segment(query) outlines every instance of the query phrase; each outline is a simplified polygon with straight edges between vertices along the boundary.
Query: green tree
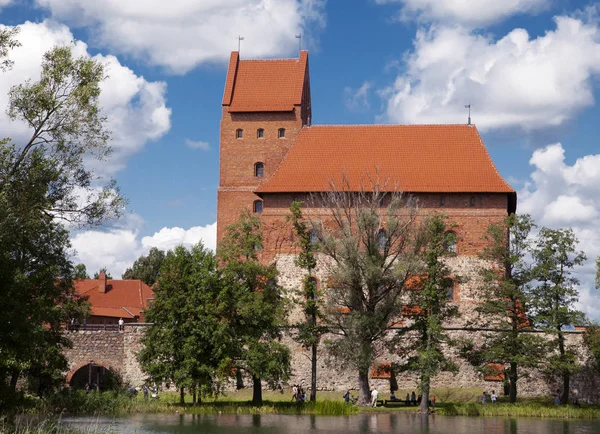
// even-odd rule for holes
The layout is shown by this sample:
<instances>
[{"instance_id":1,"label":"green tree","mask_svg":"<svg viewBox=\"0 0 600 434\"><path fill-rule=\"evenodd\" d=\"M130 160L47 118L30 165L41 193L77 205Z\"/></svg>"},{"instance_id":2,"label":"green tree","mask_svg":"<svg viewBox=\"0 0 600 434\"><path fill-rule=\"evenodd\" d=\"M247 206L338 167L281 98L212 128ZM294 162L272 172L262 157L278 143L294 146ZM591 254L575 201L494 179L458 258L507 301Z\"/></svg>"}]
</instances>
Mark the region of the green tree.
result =
<instances>
[{"instance_id":1,"label":"green tree","mask_svg":"<svg viewBox=\"0 0 600 434\"><path fill-rule=\"evenodd\" d=\"M600 256L596 258L596 268L595 281L595 285L596 289L600 289Z\"/></svg>"},{"instance_id":2,"label":"green tree","mask_svg":"<svg viewBox=\"0 0 600 434\"><path fill-rule=\"evenodd\" d=\"M20 46L20 44L16 38L19 31L19 27L15 27L11 29L3 28L5 29L0 29L0 72L6 71L6 70L11 68L13 64L12 60L8 58L9 51L14 48Z\"/></svg>"},{"instance_id":3,"label":"green tree","mask_svg":"<svg viewBox=\"0 0 600 434\"><path fill-rule=\"evenodd\" d=\"M484 345L480 350L471 353L472 361L485 370L488 363L496 363L509 364L504 373L508 381L510 402L516 402L517 394L517 383L521 375L519 369L523 367L530 368L538 367L544 353L544 343L541 337L531 333L531 322L528 316L530 307L530 293L531 283L534 278L533 265L528 259L531 249L530 231L536 226L529 215L516 215L512 214L502 223L490 225L484 237L489 243L480 256L488 264L481 269L482 286L481 290L481 302L476 309L485 322L485 327L497 330L483 335Z\"/></svg>"},{"instance_id":4,"label":"green tree","mask_svg":"<svg viewBox=\"0 0 600 434\"><path fill-rule=\"evenodd\" d=\"M543 227L540 230L532 250L532 255L535 262L534 276L538 284L532 287L530 294L530 303L532 310L532 319L536 328L543 330L552 337L548 344L549 354L545 357L546 372L553 378L557 377L561 379L563 384L561 400L562 404L568 404L571 374L579 369L576 351L566 345L564 328L574 324L582 324L585 320L585 315L574 307L578 300L578 279L572 276L573 269L583 264L587 256L582 252L576 252L578 241L572 229L563 229L555 230Z\"/></svg>"},{"instance_id":5,"label":"green tree","mask_svg":"<svg viewBox=\"0 0 600 434\"><path fill-rule=\"evenodd\" d=\"M161 266L165 258L165 252L153 246L150 250L147 256L141 256L135 261L131 268L127 268L127 269L122 276L123 279L134 279L141 280L148 285L151 286L155 283L158 277Z\"/></svg>"},{"instance_id":6,"label":"green tree","mask_svg":"<svg viewBox=\"0 0 600 434\"><path fill-rule=\"evenodd\" d=\"M279 342L281 335L281 326L285 324L286 307L282 293L282 289L277 283L277 270L275 265L265 265L260 262L257 253L262 247L261 221L258 217L246 211L241 214L239 221L229 226L226 234L219 246L218 253L220 266L220 273L223 285L222 291L217 300L217 306L222 315L222 320L228 324L231 335L229 354L238 367L251 374L253 381L253 401L257 406L262 404L262 380L267 381L271 388L290 377L290 353L288 348Z\"/></svg>"},{"instance_id":7,"label":"green tree","mask_svg":"<svg viewBox=\"0 0 600 434\"><path fill-rule=\"evenodd\" d=\"M584 345L588 352L588 363L596 374L600 374L600 325L596 324L591 324L587 329L583 337L584 339Z\"/></svg>"},{"instance_id":8,"label":"green tree","mask_svg":"<svg viewBox=\"0 0 600 434\"><path fill-rule=\"evenodd\" d=\"M314 206L325 210L324 216L312 222L318 236L324 266L331 277L328 283L325 317L329 330L335 336L325 343L341 367L357 371L361 405L367 405L370 400L369 371L380 351L390 338L388 331L400 316L402 305L400 298L406 282L418 267L416 237L418 230L416 219L417 213L411 198L392 192L386 192L376 181L367 189L357 192L348 187L350 183L346 179L342 187L325 193L314 199Z\"/></svg>"},{"instance_id":9,"label":"green tree","mask_svg":"<svg viewBox=\"0 0 600 434\"><path fill-rule=\"evenodd\" d=\"M99 279L100 277L100 273L104 273L105 274L107 279L113 279L111 274L107 271L107 267L102 267L100 270L94 273L94 279Z\"/></svg>"},{"instance_id":10,"label":"green tree","mask_svg":"<svg viewBox=\"0 0 600 434\"><path fill-rule=\"evenodd\" d=\"M80 263L75 266L73 270L73 279L90 279L90 277L87 272L87 270L85 264Z\"/></svg>"},{"instance_id":11,"label":"green tree","mask_svg":"<svg viewBox=\"0 0 600 434\"><path fill-rule=\"evenodd\" d=\"M51 376L65 370L67 364L61 350L70 343L59 330L71 318L85 314L86 305L74 292L72 281L74 271L69 259L69 235L62 225L66 221L78 224L98 224L119 214L124 202L112 181L98 194L91 181L97 178L83 164L83 155L105 157L110 150L107 144L109 134L105 127L106 120L99 114L98 99L103 74L102 65L98 62L84 57L73 58L70 47L57 47L44 55L40 80L26 82L11 89L7 113L11 120L24 122L31 130L28 142L16 144L9 139L0 140L0 305L8 311L0 319L0 389L5 392L1 406L14 401L11 397L20 378L43 373ZM2 30L0 50L15 44L6 42L6 31Z\"/></svg>"},{"instance_id":12,"label":"green tree","mask_svg":"<svg viewBox=\"0 0 600 434\"><path fill-rule=\"evenodd\" d=\"M143 369L153 380L173 382L181 391L180 399L183 404L185 388L193 392L194 399L202 387L210 388L220 372L229 364L228 353L222 349L227 347L228 327L222 322L215 305L221 291L221 286L214 254L199 244L188 250L181 245L168 253L163 262L155 290L155 300L145 316L152 324L143 339L144 347L138 356Z\"/></svg>"},{"instance_id":13,"label":"green tree","mask_svg":"<svg viewBox=\"0 0 600 434\"><path fill-rule=\"evenodd\" d=\"M416 372L419 377L419 389L422 395L420 411L424 413L429 412L429 396L431 380L439 371L456 371L457 367L444 353L444 348L450 348L454 343L444 331L445 322L459 315L457 306L450 302L454 284L453 278L460 279L457 275L452 276L452 270L446 265L445 258L454 253L448 251L448 247L454 240L455 235L448 229L452 226L447 221L447 217L439 214L434 214L426 219L420 239L418 243L421 247L420 254L423 262L419 276L414 277L413 286L407 291L409 304L405 310L405 319L408 325L398 331L395 346L401 349L400 353L405 362L398 366L398 370Z\"/></svg>"},{"instance_id":14,"label":"green tree","mask_svg":"<svg viewBox=\"0 0 600 434\"><path fill-rule=\"evenodd\" d=\"M301 208L303 203L294 201L289 209L291 213L288 218L294 228L297 244L300 249L295 261L296 265L307 272L302 281L302 287L299 293L299 302L305 317L304 321L295 324L298 332L295 338L303 347L311 350L311 383L310 402L316 401L317 378L317 351L322 336L326 331L326 327L319 325L318 320L323 318L320 307L320 295L315 277L312 274L317 265L315 254L317 247L316 243L311 237L312 232L308 223L303 217Z\"/></svg>"}]
</instances>

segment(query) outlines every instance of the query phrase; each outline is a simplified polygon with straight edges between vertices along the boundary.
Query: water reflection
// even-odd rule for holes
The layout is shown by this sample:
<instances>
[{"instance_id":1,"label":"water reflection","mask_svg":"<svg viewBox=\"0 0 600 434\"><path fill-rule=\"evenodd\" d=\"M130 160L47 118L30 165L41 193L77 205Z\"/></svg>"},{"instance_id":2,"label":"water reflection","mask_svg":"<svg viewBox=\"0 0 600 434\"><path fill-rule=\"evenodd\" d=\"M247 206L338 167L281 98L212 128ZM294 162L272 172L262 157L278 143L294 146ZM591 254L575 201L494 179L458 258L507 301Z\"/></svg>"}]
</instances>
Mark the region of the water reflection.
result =
<instances>
[{"instance_id":1,"label":"water reflection","mask_svg":"<svg viewBox=\"0 0 600 434\"><path fill-rule=\"evenodd\" d=\"M273 433L325 433L329 434L378 433L429 433L433 434L458 433L511 434L593 434L600 433L600 421L574 421L535 419L512 419L490 418L427 416L413 413L387 413L365 414L347 417L271 415L173 415L169 414L141 415L115 419L107 418L66 418L62 423L82 429L107 430L116 433L136 433L141 434L170 433Z\"/></svg>"}]
</instances>

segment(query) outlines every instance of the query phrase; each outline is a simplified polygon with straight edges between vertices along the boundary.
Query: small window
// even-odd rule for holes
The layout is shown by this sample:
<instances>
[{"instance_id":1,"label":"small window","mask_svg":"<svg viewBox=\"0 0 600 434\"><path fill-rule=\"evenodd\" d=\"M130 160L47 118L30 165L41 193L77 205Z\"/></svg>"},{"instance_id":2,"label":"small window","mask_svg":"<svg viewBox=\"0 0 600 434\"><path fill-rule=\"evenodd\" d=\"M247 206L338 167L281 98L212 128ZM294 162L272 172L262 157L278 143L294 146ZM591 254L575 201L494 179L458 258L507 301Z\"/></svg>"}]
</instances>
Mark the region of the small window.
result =
<instances>
[{"instance_id":1,"label":"small window","mask_svg":"<svg viewBox=\"0 0 600 434\"><path fill-rule=\"evenodd\" d=\"M255 177L263 177L264 175L264 164L259 162L255 164Z\"/></svg>"},{"instance_id":2,"label":"small window","mask_svg":"<svg viewBox=\"0 0 600 434\"><path fill-rule=\"evenodd\" d=\"M278 138L284 138L285 136L285 128L279 128L278 131Z\"/></svg>"},{"instance_id":3,"label":"small window","mask_svg":"<svg viewBox=\"0 0 600 434\"><path fill-rule=\"evenodd\" d=\"M445 239L446 251L450 253L456 253L457 251L457 246L456 239L457 241L456 233L452 231L448 231L445 235Z\"/></svg>"},{"instance_id":4,"label":"small window","mask_svg":"<svg viewBox=\"0 0 600 434\"><path fill-rule=\"evenodd\" d=\"M442 195L440 197L440 207L445 207L445 197L446 196Z\"/></svg>"},{"instance_id":5,"label":"small window","mask_svg":"<svg viewBox=\"0 0 600 434\"><path fill-rule=\"evenodd\" d=\"M471 196L470 199L470 206L473 207L474 207L476 203L476 199L475 196Z\"/></svg>"},{"instance_id":6,"label":"small window","mask_svg":"<svg viewBox=\"0 0 600 434\"><path fill-rule=\"evenodd\" d=\"M243 138L243 130L241 129L237 129L236 132L236 138L239 139Z\"/></svg>"},{"instance_id":7,"label":"small window","mask_svg":"<svg viewBox=\"0 0 600 434\"><path fill-rule=\"evenodd\" d=\"M448 287L447 292L447 300L451 302L454 301L455 297L455 290L454 283L453 285Z\"/></svg>"},{"instance_id":8,"label":"small window","mask_svg":"<svg viewBox=\"0 0 600 434\"><path fill-rule=\"evenodd\" d=\"M387 242L387 235L384 229L381 229L378 234L378 244L379 250L383 250L386 248Z\"/></svg>"},{"instance_id":9,"label":"small window","mask_svg":"<svg viewBox=\"0 0 600 434\"><path fill-rule=\"evenodd\" d=\"M255 201L254 202L253 207L253 211L256 213L262 213L263 209L263 202L259 200Z\"/></svg>"},{"instance_id":10,"label":"small window","mask_svg":"<svg viewBox=\"0 0 600 434\"><path fill-rule=\"evenodd\" d=\"M260 128L257 131L257 138L264 138L264 129Z\"/></svg>"},{"instance_id":11,"label":"small window","mask_svg":"<svg viewBox=\"0 0 600 434\"><path fill-rule=\"evenodd\" d=\"M319 238L317 233L315 230L311 230L310 235L310 244L315 245L319 242Z\"/></svg>"},{"instance_id":12,"label":"small window","mask_svg":"<svg viewBox=\"0 0 600 434\"><path fill-rule=\"evenodd\" d=\"M379 207L381 208L385 208L386 206L386 195L384 194L382 194L379 199Z\"/></svg>"}]
</instances>

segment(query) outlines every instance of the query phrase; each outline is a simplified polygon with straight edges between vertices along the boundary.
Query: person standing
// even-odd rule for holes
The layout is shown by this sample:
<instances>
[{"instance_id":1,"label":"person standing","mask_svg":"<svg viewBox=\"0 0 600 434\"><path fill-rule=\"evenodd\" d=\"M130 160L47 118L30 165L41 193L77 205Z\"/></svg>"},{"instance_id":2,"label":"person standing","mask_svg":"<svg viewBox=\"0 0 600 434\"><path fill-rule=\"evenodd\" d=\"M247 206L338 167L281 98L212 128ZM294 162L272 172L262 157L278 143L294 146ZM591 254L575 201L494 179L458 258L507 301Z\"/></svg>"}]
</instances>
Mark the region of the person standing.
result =
<instances>
[{"instance_id":1,"label":"person standing","mask_svg":"<svg viewBox=\"0 0 600 434\"><path fill-rule=\"evenodd\" d=\"M486 391L484 391L481 398L481 404L486 404L487 396L487 395Z\"/></svg>"},{"instance_id":2,"label":"person standing","mask_svg":"<svg viewBox=\"0 0 600 434\"><path fill-rule=\"evenodd\" d=\"M124 322L123 318L118 319L119 331L123 331L124 329Z\"/></svg>"},{"instance_id":3,"label":"person standing","mask_svg":"<svg viewBox=\"0 0 600 434\"><path fill-rule=\"evenodd\" d=\"M376 388L374 388L371 393L372 401L372 407L376 407L377 403L378 396L378 392Z\"/></svg>"},{"instance_id":4,"label":"person standing","mask_svg":"<svg viewBox=\"0 0 600 434\"><path fill-rule=\"evenodd\" d=\"M497 400L497 396L494 390L491 392L490 399L492 404L495 404Z\"/></svg>"},{"instance_id":5,"label":"person standing","mask_svg":"<svg viewBox=\"0 0 600 434\"><path fill-rule=\"evenodd\" d=\"M146 400L148 399L148 395L149 391L148 387L145 383L143 387L143 392L144 400Z\"/></svg>"}]
</instances>

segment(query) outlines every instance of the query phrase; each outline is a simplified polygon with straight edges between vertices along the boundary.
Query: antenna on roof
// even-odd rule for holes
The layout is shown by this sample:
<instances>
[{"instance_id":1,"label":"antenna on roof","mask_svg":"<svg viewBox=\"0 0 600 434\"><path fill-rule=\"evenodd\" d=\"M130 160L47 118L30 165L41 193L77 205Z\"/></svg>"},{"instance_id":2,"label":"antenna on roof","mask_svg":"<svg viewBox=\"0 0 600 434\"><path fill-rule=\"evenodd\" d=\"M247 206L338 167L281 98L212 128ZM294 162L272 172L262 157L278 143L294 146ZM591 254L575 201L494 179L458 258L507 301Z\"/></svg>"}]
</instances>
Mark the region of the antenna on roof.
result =
<instances>
[{"instance_id":1,"label":"antenna on roof","mask_svg":"<svg viewBox=\"0 0 600 434\"><path fill-rule=\"evenodd\" d=\"M295 38L299 40L299 51L303 50L302 49L301 43L302 39L302 35L301 34L297 34L296 36L295 34Z\"/></svg>"},{"instance_id":2,"label":"antenna on roof","mask_svg":"<svg viewBox=\"0 0 600 434\"><path fill-rule=\"evenodd\" d=\"M468 105L464 105L466 106L464 107L468 109L468 124L470 127L471 123L471 105L470 103Z\"/></svg>"},{"instance_id":3,"label":"antenna on roof","mask_svg":"<svg viewBox=\"0 0 600 434\"><path fill-rule=\"evenodd\" d=\"M237 39L238 39L238 52L240 52L241 45L241 41L245 39L245 38L239 35Z\"/></svg>"}]
</instances>

